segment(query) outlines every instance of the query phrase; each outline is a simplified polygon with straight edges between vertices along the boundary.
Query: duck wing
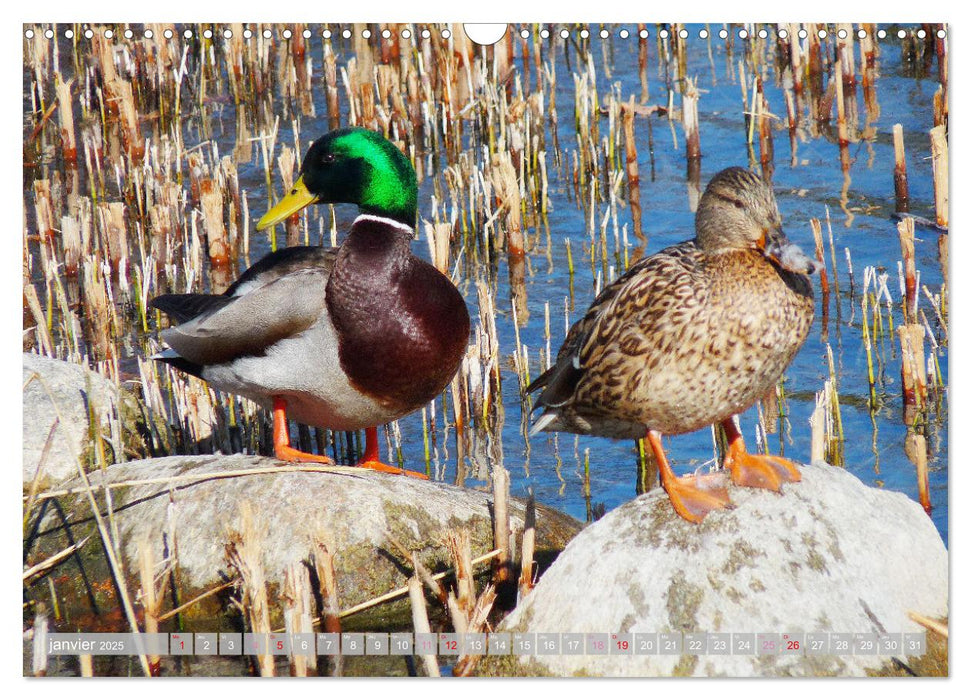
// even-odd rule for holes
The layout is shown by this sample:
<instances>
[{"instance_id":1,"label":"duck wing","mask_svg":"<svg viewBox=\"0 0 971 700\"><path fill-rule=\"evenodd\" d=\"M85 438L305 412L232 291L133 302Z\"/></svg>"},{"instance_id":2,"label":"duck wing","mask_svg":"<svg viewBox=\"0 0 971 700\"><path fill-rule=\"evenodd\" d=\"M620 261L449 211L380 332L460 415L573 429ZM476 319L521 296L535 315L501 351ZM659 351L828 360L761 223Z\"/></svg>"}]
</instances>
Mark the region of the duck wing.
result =
<instances>
[{"instance_id":1,"label":"duck wing","mask_svg":"<svg viewBox=\"0 0 971 700\"><path fill-rule=\"evenodd\" d=\"M150 303L181 323L162 332L162 338L182 358L196 365L212 365L225 363L242 356L262 355L275 343L284 338L298 334L313 325L326 310L325 300L326 286L336 255L336 250L313 247L294 247L280 250L265 257L250 268L222 295L189 294L181 295L161 295Z\"/></svg>"},{"instance_id":2,"label":"duck wing","mask_svg":"<svg viewBox=\"0 0 971 700\"><path fill-rule=\"evenodd\" d=\"M572 397L574 390L584 373L584 368L581 362L582 350L606 308L622 289L622 282L630 272L603 289L588 309L585 315L571 327L557 355L556 362L532 382L526 389L527 394L543 389L534 408L542 407L554 407L562 405Z\"/></svg>"},{"instance_id":3,"label":"duck wing","mask_svg":"<svg viewBox=\"0 0 971 700\"><path fill-rule=\"evenodd\" d=\"M572 326L557 356L556 362L527 388L527 394L543 388L535 407L556 408L570 402L574 398L577 387L589 370L599 364L606 354L617 353L632 355L645 350L644 337L654 335L651 331L671 310L672 301L698 290L697 256L699 251L693 240L665 249L638 262L623 275L602 290L581 320Z\"/></svg>"},{"instance_id":4,"label":"duck wing","mask_svg":"<svg viewBox=\"0 0 971 700\"><path fill-rule=\"evenodd\" d=\"M198 294L164 294L150 300L149 307L158 309L179 323L183 323L199 316L216 311L231 302L233 298L222 295Z\"/></svg>"}]
</instances>

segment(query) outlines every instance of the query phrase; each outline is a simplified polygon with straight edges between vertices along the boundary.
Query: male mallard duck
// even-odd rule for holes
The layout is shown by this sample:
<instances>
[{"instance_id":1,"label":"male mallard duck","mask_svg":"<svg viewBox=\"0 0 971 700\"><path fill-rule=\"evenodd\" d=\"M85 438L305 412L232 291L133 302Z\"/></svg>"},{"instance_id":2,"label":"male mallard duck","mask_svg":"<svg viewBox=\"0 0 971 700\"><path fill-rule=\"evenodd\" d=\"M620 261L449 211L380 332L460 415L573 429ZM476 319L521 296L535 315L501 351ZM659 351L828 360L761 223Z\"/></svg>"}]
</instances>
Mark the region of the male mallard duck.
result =
<instances>
[{"instance_id":1,"label":"male mallard duck","mask_svg":"<svg viewBox=\"0 0 971 700\"><path fill-rule=\"evenodd\" d=\"M661 482L679 516L698 523L711 510L730 506L726 488L707 486L695 476L676 478L665 457L660 440L661 433L682 434L719 422L730 440L725 464L735 484L779 490L783 482L801 480L795 464L781 457L748 454L732 417L750 407L774 386L806 338L814 315L813 290L807 274L814 273L817 265L784 235L774 193L756 174L738 167L723 170L712 178L698 206L695 239L665 249L638 262L600 293L583 318L571 328L553 366L534 381L527 391L543 388L536 405L544 410L531 431L563 431L620 438L647 438L659 464Z\"/></svg>"},{"instance_id":2,"label":"male mallard duck","mask_svg":"<svg viewBox=\"0 0 971 700\"><path fill-rule=\"evenodd\" d=\"M291 247L271 253L244 272L224 294L164 294L150 303L180 323L161 334L171 349L158 358L219 388L254 400L273 411L275 456L281 460L332 463L331 458L299 452L289 446L287 416L308 425L339 430L366 429L366 452L358 466L394 473L403 470L380 463L376 427L401 417L434 399L453 377L465 352L471 325L462 295L445 275L410 252L417 214L417 179L411 164L395 146L376 133L363 129L343 129L329 133L311 145L294 188L258 222L258 230L273 225L312 203L357 203L361 212L339 248Z\"/></svg>"}]
</instances>

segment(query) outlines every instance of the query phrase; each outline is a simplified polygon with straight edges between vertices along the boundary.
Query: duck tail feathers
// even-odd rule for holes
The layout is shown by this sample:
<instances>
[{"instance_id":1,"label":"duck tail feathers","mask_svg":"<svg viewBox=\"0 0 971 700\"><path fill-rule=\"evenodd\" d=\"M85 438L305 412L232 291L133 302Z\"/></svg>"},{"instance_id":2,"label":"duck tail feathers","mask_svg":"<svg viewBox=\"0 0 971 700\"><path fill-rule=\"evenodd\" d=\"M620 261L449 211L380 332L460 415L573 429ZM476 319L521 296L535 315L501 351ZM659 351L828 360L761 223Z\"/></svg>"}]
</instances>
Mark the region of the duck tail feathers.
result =
<instances>
[{"instance_id":1,"label":"duck tail feathers","mask_svg":"<svg viewBox=\"0 0 971 700\"><path fill-rule=\"evenodd\" d=\"M555 412L547 412L540 416L534 423L529 432L529 437L534 437L544 430L559 417Z\"/></svg>"},{"instance_id":2,"label":"duck tail feathers","mask_svg":"<svg viewBox=\"0 0 971 700\"><path fill-rule=\"evenodd\" d=\"M181 356L174 349L168 348L151 356L150 359L166 363L177 369L198 377L202 378L203 365L193 362Z\"/></svg>"}]
</instances>

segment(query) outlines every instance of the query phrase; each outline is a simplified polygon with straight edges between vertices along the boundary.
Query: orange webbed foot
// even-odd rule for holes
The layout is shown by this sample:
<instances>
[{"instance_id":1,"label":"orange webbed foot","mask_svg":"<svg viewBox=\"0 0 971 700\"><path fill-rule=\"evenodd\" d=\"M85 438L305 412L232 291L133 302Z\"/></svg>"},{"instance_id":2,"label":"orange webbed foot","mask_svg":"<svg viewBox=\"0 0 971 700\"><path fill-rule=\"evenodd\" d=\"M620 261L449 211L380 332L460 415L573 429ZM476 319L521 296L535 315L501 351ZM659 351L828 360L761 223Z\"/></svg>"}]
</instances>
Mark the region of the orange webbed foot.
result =
<instances>
[{"instance_id":1,"label":"orange webbed foot","mask_svg":"<svg viewBox=\"0 0 971 700\"><path fill-rule=\"evenodd\" d=\"M740 434L730 419L723 424L730 441L724 464L725 468L731 472L732 481L735 485L756 488L762 488L780 492L783 483L801 481L801 475L795 463L785 458L771 455L754 455L747 452Z\"/></svg>"},{"instance_id":2,"label":"orange webbed foot","mask_svg":"<svg viewBox=\"0 0 971 700\"><path fill-rule=\"evenodd\" d=\"M280 460L288 462L309 462L327 465L334 465L335 461L328 456L302 452L286 445L277 445L275 448L275 457Z\"/></svg>"},{"instance_id":3,"label":"orange webbed foot","mask_svg":"<svg viewBox=\"0 0 971 700\"><path fill-rule=\"evenodd\" d=\"M360 461L354 466L379 472L399 475L403 475L424 480L428 480L428 476L422 473L410 471L406 470L386 464L380 461L377 431L377 427L370 427L365 430L365 453Z\"/></svg>"},{"instance_id":4,"label":"orange webbed foot","mask_svg":"<svg viewBox=\"0 0 971 700\"><path fill-rule=\"evenodd\" d=\"M701 523L710 511L735 508L728 497L727 480L722 474L706 474L704 475L691 475L667 480L663 485L676 512L683 518L693 523Z\"/></svg>"},{"instance_id":5,"label":"orange webbed foot","mask_svg":"<svg viewBox=\"0 0 971 700\"><path fill-rule=\"evenodd\" d=\"M287 462L309 462L330 465L335 464L334 460L327 456L303 452L290 446L286 414L286 401L281 397L274 397L273 404L273 420L274 454L277 459Z\"/></svg>"},{"instance_id":6,"label":"orange webbed foot","mask_svg":"<svg viewBox=\"0 0 971 700\"><path fill-rule=\"evenodd\" d=\"M727 488L727 481L723 474L698 474L682 477L676 477L667 460L661 443L660 434L655 431L649 431L647 437L658 463L661 483L678 515L692 523L701 523L710 511L714 510L729 509L734 507L729 498Z\"/></svg>"}]
</instances>

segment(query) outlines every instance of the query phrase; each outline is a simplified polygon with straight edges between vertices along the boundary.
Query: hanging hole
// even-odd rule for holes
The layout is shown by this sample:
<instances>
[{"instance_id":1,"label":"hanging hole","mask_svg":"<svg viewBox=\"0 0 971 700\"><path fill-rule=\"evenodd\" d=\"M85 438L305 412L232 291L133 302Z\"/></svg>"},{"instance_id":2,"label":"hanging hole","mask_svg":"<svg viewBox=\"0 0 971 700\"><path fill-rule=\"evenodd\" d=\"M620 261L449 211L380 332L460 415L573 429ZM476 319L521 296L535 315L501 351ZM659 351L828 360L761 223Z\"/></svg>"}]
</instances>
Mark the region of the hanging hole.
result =
<instances>
[{"instance_id":1,"label":"hanging hole","mask_svg":"<svg viewBox=\"0 0 971 700\"><path fill-rule=\"evenodd\" d=\"M506 33L507 29L507 24L501 23L465 23L463 28L467 37L477 44L485 46L494 44L501 40ZM527 31L525 38L529 35L527 29L522 31ZM445 36L444 30L442 35Z\"/></svg>"}]
</instances>

